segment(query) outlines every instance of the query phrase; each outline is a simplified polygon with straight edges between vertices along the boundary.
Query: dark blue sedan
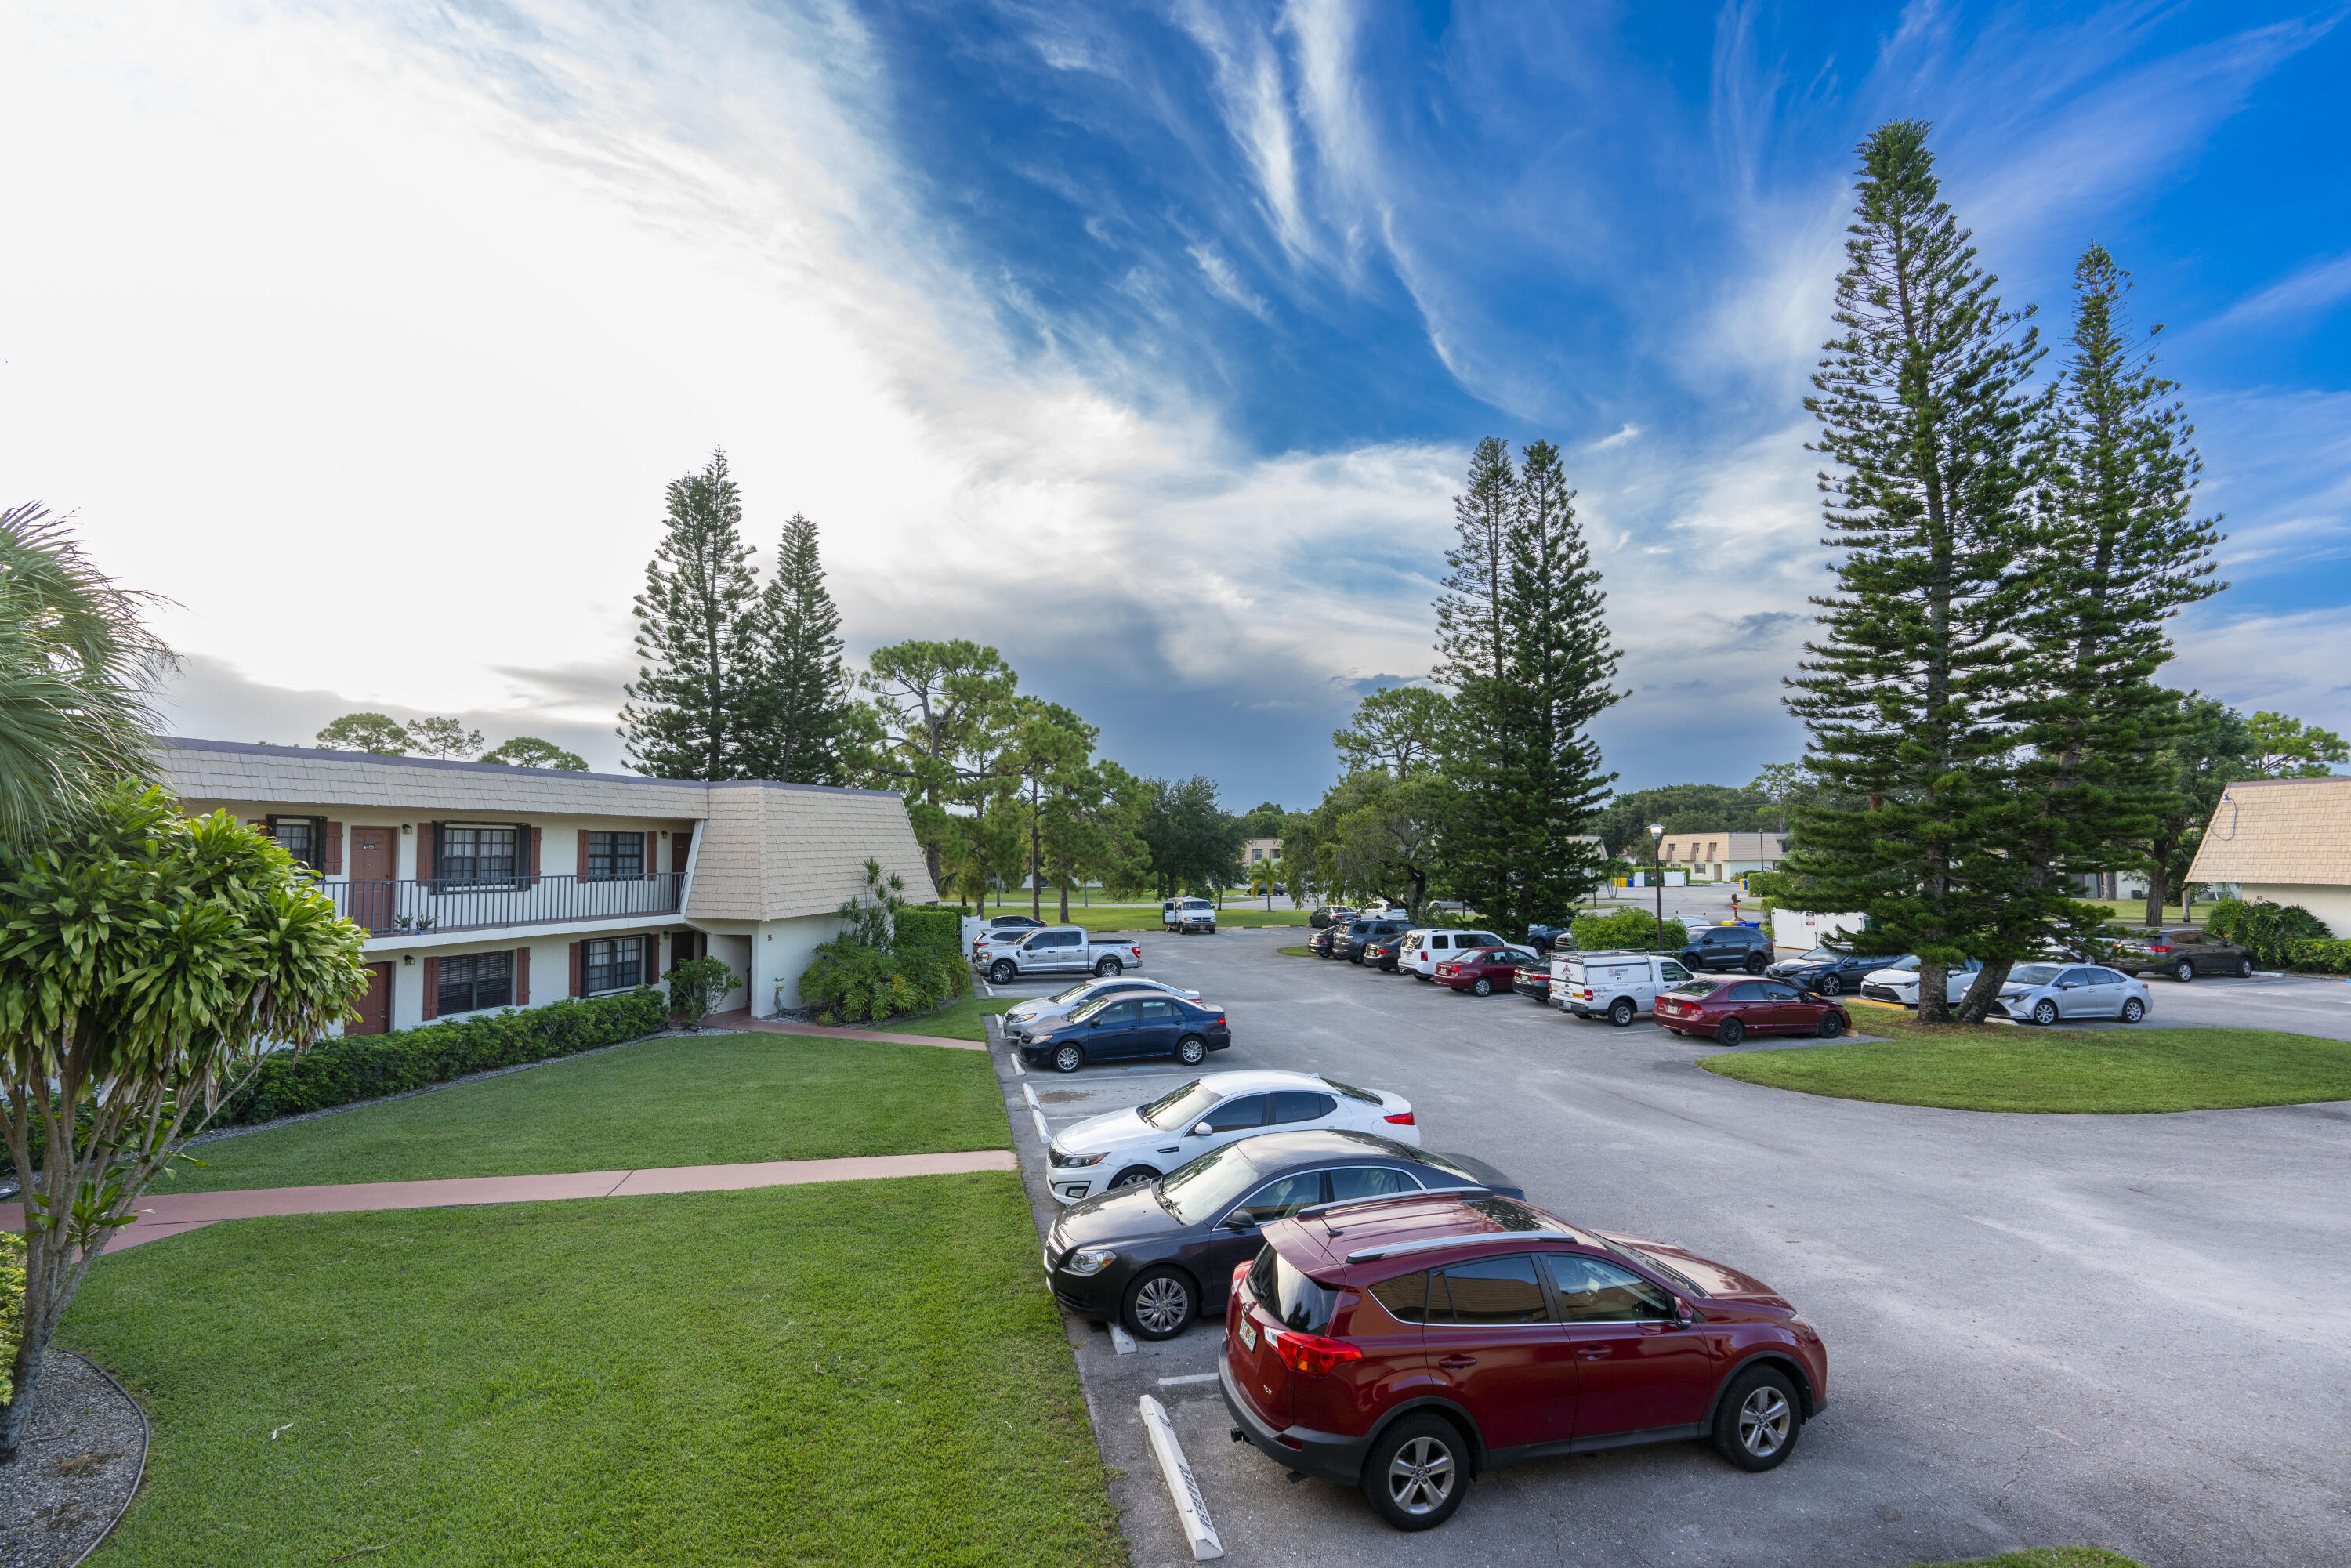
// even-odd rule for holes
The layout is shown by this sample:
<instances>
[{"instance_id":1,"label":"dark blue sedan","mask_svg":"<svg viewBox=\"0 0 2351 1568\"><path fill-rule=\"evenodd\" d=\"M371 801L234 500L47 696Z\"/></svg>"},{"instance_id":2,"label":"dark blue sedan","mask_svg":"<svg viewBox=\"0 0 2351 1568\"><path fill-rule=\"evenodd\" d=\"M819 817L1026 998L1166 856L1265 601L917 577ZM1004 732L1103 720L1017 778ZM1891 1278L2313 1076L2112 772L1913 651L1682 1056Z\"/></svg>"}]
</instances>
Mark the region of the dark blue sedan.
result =
<instances>
[{"instance_id":1,"label":"dark blue sedan","mask_svg":"<svg viewBox=\"0 0 2351 1568\"><path fill-rule=\"evenodd\" d=\"M1029 1063L1072 1073L1089 1062L1173 1056L1186 1065L1198 1065L1209 1051L1229 1048L1232 1038L1222 1009L1170 996L1113 996L1099 998L1034 1031L1019 1046Z\"/></svg>"}]
</instances>

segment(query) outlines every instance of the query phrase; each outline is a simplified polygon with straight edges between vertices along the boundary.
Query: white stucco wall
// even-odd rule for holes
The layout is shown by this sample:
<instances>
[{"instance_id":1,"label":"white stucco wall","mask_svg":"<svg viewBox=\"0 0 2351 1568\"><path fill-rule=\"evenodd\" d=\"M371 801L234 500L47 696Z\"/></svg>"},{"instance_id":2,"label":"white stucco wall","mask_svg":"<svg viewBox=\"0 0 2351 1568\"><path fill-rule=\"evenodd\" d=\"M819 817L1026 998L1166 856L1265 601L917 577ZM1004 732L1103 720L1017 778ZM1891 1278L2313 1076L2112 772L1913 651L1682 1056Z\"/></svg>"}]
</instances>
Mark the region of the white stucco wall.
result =
<instances>
[{"instance_id":1,"label":"white stucco wall","mask_svg":"<svg viewBox=\"0 0 2351 1568\"><path fill-rule=\"evenodd\" d=\"M753 1011L759 1016L769 1016L778 1009L794 1009L802 1005L797 982L810 962L816 946L838 936L842 924L837 915L828 914L759 923L752 936Z\"/></svg>"},{"instance_id":2,"label":"white stucco wall","mask_svg":"<svg viewBox=\"0 0 2351 1568\"><path fill-rule=\"evenodd\" d=\"M1841 936L1862 930L1867 917L1859 914L1813 915L1782 908L1772 911L1772 937L1775 947L1808 952L1824 938Z\"/></svg>"},{"instance_id":3,"label":"white stucco wall","mask_svg":"<svg viewBox=\"0 0 2351 1568\"><path fill-rule=\"evenodd\" d=\"M2241 895L2248 901L2262 901L2283 905L2300 904L2326 924L2333 936L2351 939L2351 886L2334 884L2269 884L2243 883Z\"/></svg>"}]
</instances>

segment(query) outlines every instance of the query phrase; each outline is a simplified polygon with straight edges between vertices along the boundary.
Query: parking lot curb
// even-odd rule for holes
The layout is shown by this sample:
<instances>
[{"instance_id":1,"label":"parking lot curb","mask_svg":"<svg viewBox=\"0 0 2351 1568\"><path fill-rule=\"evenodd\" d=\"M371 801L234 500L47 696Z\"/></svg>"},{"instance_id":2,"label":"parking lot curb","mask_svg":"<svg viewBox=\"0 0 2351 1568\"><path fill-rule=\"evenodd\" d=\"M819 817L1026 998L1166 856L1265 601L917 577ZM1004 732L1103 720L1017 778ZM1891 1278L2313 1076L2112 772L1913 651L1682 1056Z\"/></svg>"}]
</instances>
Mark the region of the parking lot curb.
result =
<instances>
[{"instance_id":1,"label":"parking lot curb","mask_svg":"<svg viewBox=\"0 0 2351 1568\"><path fill-rule=\"evenodd\" d=\"M1136 1342L1119 1322L1113 1321L1107 1325L1115 1354L1122 1356L1135 1354L1138 1348Z\"/></svg>"},{"instance_id":2,"label":"parking lot curb","mask_svg":"<svg viewBox=\"0 0 2351 1568\"><path fill-rule=\"evenodd\" d=\"M1168 1486L1177 1513L1196 1561L1216 1560L1225 1553L1208 1516L1204 1500L1165 1407L1152 1396L1143 1395L1138 1406L1153 1451Z\"/></svg>"}]
</instances>

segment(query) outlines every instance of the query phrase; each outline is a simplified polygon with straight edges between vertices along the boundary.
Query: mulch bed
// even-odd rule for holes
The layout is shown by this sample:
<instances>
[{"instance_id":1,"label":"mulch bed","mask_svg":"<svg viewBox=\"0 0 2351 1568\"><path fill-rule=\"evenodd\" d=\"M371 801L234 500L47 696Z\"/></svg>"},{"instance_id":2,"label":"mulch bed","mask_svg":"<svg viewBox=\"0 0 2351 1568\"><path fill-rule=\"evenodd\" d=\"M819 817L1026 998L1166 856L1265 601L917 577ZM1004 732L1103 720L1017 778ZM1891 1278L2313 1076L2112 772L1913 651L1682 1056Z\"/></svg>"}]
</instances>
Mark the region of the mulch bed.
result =
<instances>
[{"instance_id":1,"label":"mulch bed","mask_svg":"<svg viewBox=\"0 0 2351 1568\"><path fill-rule=\"evenodd\" d=\"M70 1568L100 1542L130 1501L142 1474L149 1430L142 1412L111 1378L78 1355L51 1350L47 1359L41 1391L16 1462L0 1469L0 1568Z\"/></svg>"}]
</instances>

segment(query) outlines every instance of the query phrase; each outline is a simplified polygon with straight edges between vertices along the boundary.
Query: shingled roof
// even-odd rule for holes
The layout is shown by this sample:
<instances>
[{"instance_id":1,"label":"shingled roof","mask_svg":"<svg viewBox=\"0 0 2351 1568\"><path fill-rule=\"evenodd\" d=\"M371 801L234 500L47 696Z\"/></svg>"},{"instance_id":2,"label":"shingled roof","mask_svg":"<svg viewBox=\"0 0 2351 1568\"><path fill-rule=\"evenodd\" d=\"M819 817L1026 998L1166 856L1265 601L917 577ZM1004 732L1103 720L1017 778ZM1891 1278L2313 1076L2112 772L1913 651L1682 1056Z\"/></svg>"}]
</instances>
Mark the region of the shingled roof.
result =
<instances>
[{"instance_id":1,"label":"shingled roof","mask_svg":"<svg viewBox=\"0 0 2351 1568\"><path fill-rule=\"evenodd\" d=\"M2245 781L2229 786L2209 823L2187 880L2193 882L2270 884L2351 885L2351 777Z\"/></svg>"}]
</instances>

